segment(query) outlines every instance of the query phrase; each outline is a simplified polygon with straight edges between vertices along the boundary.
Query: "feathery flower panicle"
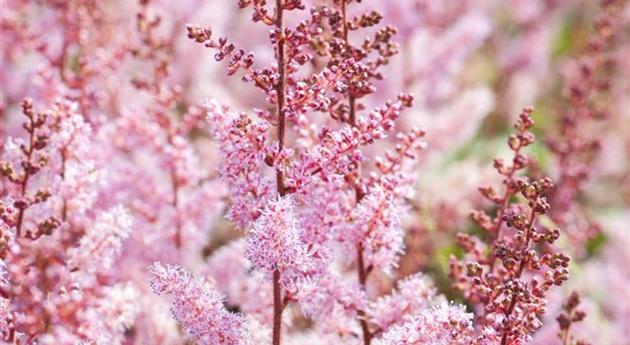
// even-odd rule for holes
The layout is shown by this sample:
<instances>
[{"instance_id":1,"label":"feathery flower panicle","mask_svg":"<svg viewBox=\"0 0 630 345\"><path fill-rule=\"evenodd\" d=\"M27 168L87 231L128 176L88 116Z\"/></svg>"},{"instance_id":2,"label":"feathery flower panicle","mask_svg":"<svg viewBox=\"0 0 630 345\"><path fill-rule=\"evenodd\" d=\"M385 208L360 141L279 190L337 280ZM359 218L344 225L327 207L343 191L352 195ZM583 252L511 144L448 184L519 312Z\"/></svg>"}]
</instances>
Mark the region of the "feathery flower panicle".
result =
<instances>
[{"instance_id":1,"label":"feathery flower panicle","mask_svg":"<svg viewBox=\"0 0 630 345\"><path fill-rule=\"evenodd\" d=\"M121 283L116 285L104 288L103 293L97 301L95 307L82 311L79 316L81 323L79 329L79 333L97 344L113 344L111 345L123 344L125 339L125 332L133 326L135 318L139 311L138 299L139 297L139 292L133 285L126 283Z\"/></svg>"},{"instance_id":2,"label":"feathery flower panicle","mask_svg":"<svg viewBox=\"0 0 630 345\"><path fill-rule=\"evenodd\" d=\"M132 219L130 213L123 206L118 206L100 215L88 229L81 239L78 246L69 250L68 264L72 271L76 271L80 276L86 278L92 275L102 273L107 273L122 250L124 242L129 236L132 230Z\"/></svg>"},{"instance_id":3,"label":"feathery flower panicle","mask_svg":"<svg viewBox=\"0 0 630 345\"><path fill-rule=\"evenodd\" d=\"M624 34L630 25L623 18L624 1L599 1L600 12L594 23L594 31L588 38L587 48L577 57L565 63L564 101L571 105L557 115L558 131L552 133L546 139L547 146L555 156L559 173L556 185L549 196L554 206L549 216L559 225L565 228L569 239L581 246L601 232L601 228L592 218L580 199L591 176L597 174L594 168L602 147L601 130L603 123L610 121L614 103L612 99L614 85L613 76L621 69L620 65L625 63L625 57L619 57L618 49L619 41L625 39Z\"/></svg>"},{"instance_id":4,"label":"feathery flower panicle","mask_svg":"<svg viewBox=\"0 0 630 345\"><path fill-rule=\"evenodd\" d=\"M365 261L369 270L377 268L385 272L391 272L397 265L399 256L404 252L404 233L401 223L401 217L404 212L404 205L393 190L391 185L383 184L377 184L371 188L357 206L353 215L355 221L353 225L357 232L355 242L362 242L365 255Z\"/></svg>"},{"instance_id":5,"label":"feathery flower panicle","mask_svg":"<svg viewBox=\"0 0 630 345\"><path fill-rule=\"evenodd\" d=\"M46 202L51 197L51 192L44 186L31 191L35 179L42 176L41 171L47 167L50 159L49 145L50 141L50 132L48 126L48 121L50 117L50 111L36 111L32 99L26 99L21 102L22 114L28 119L22 124L28 135L28 141L23 144L6 147L16 150L13 153L9 152L6 156L18 158L19 162L1 161L0 166L1 177L8 180L14 187L12 198L12 204L2 207L2 214L0 218L5 224L13 229L15 237L22 237L25 226L33 226L26 230L26 236L35 239L43 235L49 235L61 224L55 214L33 224L28 224L28 218L27 213L28 209ZM18 164L22 169L17 169Z\"/></svg>"},{"instance_id":6,"label":"feathery flower panicle","mask_svg":"<svg viewBox=\"0 0 630 345\"><path fill-rule=\"evenodd\" d=\"M437 290L430 278L420 273L406 277L399 281L396 291L388 295L380 297L377 300L370 303L367 314L371 322L381 330L387 330L390 326L402 324L410 318L424 310L429 309L436 304Z\"/></svg>"},{"instance_id":7,"label":"feathery flower panicle","mask_svg":"<svg viewBox=\"0 0 630 345\"><path fill-rule=\"evenodd\" d=\"M282 278L282 283L285 288L294 288L295 282L315 268L306 246L301 237L301 231L298 227L299 223L295 210L295 202L291 196L286 197L279 197L275 200L270 201L262 212L261 216L256 220L249 232L247 240L246 255L255 268L269 275L276 270L280 271Z\"/></svg>"},{"instance_id":8,"label":"feathery flower panicle","mask_svg":"<svg viewBox=\"0 0 630 345\"><path fill-rule=\"evenodd\" d=\"M296 219L299 214L319 222L326 222L327 216L318 216L314 205L307 204L316 193L330 193L336 190L344 194L362 188L350 181L359 164L365 160L362 148L386 137L386 132L391 131L402 110L411 106L413 97L404 94L362 117L357 114L365 106L354 101L375 91L375 82L384 76L378 71L397 51L397 46L390 40L396 31L393 27L385 27L377 31L359 47L349 46L348 31L377 25L383 17L375 10L353 20L346 18L345 1L335 1L335 7L315 6L307 16L292 29L285 25L284 16L292 11L306 8L301 1L277 1L272 16L266 6L267 1L239 1L239 7L252 9L252 20L270 27L269 42L274 51L275 62L269 67L259 67L252 53L247 53L226 37L214 37L212 29L187 24L188 38L214 51L215 61L227 61L228 76L241 72L244 81L263 91L267 102L275 107L275 113L262 109L254 109L264 128L244 114L232 121L223 114L226 110L215 105L210 106L209 117L212 129L224 129L215 135L221 143L222 163L221 174L231 187L232 201L228 211L229 218L240 228L253 227L249 231L247 253L254 266L268 273L273 272L274 296L274 321L273 344L280 344L280 321L283 308L279 283L288 290L285 299L290 299L298 277L318 271L317 265L305 258L310 253L318 260L325 259L328 251L323 247L332 237L315 232L311 226L304 231L296 229L302 222ZM392 223L397 223L396 212L389 197L377 197L374 207L385 207L385 219L378 219L378 228L371 240L375 251L370 264L383 258L387 262L382 266L392 266L402 248L402 237L398 231L387 232ZM309 111L327 113L340 127L325 126L318 132L305 116ZM295 124L301 143L312 142L296 153L286 143L287 123ZM304 201L304 212L296 212L286 195L295 192ZM275 171L277 200L273 200L272 184L267 180L263 162ZM316 62L320 57L324 63L320 72L299 73L309 61ZM347 218L353 207L328 207L332 221L337 211L340 219ZM277 126L277 137L268 144L269 125ZM342 186L338 183L343 178L350 182ZM283 216L278 211L286 208L290 210ZM350 107L344 100L348 97L352 99ZM305 137L317 133L312 139ZM328 187L329 182L337 187Z\"/></svg>"},{"instance_id":9,"label":"feathery flower panicle","mask_svg":"<svg viewBox=\"0 0 630 345\"><path fill-rule=\"evenodd\" d=\"M167 265L156 262L150 268L152 275L150 283L153 292L159 295L169 295L172 299L171 311L174 317L187 331L195 341L205 345L236 345L245 343L243 334L243 318L239 315L228 312L223 305L223 298L215 289L212 283L201 278L197 278L182 267Z\"/></svg>"},{"instance_id":10,"label":"feathery flower panicle","mask_svg":"<svg viewBox=\"0 0 630 345\"><path fill-rule=\"evenodd\" d=\"M221 106L215 101L206 102L207 118L211 133L221 144L220 149L221 161L219 167L219 172L229 187L231 198L231 204L228 210L228 217L239 229L246 229L260 215L260 211L272 194L272 183L263 174L261 170L265 160L265 144L268 138L269 125L264 122L250 119L245 113L238 115L229 111L227 107Z\"/></svg>"},{"instance_id":11,"label":"feathery flower panicle","mask_svg":"<svg viewBox=\"0 0 630 345\"><path fill-rule=\"evenodd\" d=\"M361 197L351 215L354 223L350 224L353 242L361 244L365 253L365 262L368 271L377 268L385 272L390 272L397 267L399 257L404 251L404 231L402 227L402 219L407 214L408 208L405 203L405 198L414 196L412 187L415 179L410 172L414 165L415 151L424 148L424 143L420 140L424 135L423 130L413 130L410 134L398 134L398 143L394 151L387 151L384 158L378 157L375 163L377 172L364 181L363 185L355 185Z\"/></svg>"},{"instance_id":12,"label":"feathery flower panicle","mask_svg":"<svg viewBox=\"0 0 630 345\"><path fill-rule=\"evenodd\" d=\"M313 180L313 175L317 175L324 180L330 179L330 175L346 175L352 172L359 163L366 160L360 148L373 143L377 140L385 138L387 132L392 130L395 122L404 108L410 107L413 99L410 95L400 94L397 101L387 103L382 107L371 112L367 119L359 119L356 127L345 125L339 130L333 131L325 127L319 134L320 143L302 154L289 169L287 182L289 186L299 191L307 190L309 182Z\"/></svg>"},{"instance_id":13,"label":"feathery flower panicle","mask_svg":"<svg viewBox=\"0 0 630 345\"><path fill-rule=\"evenodd\" d=\"M630 186L627 168L628 140L618 133L627 122L628 65L630 10L629 0L601 0L601 15L583 15L596 7L587 1L388 0L237 0L230 6L214 2L122 1L13 1L2 2L0 137L0 344L95 344L382 345L516 345L556 343L582 345L587 335L606 345L626 345L628 306L618 302L627 296L626 217L613 233L607 217L625 211L629 200L609 191L622 182ZM544 120L535 135L545 137L545 145L534 146L532 109L524 109L507 141L510 158L493 162L499 186L472 187L493 179L478 163L505 129L500 115L524 100L545 105ZM563 253L577 254L571 288L581 292L587 305L555 288L568 280L569 257ZM430 151L422 152L423 169L416 168L426 135L416 124L428 125ZM450 255L452 290L444 280L445 256ZM449 303L445 296L463 297L467 306ZM466 221L465 210L472 208L474 225ZM533 145L539 163L525 155ZM221 66L202 63L203 53ZM183 24L192 18L212 25ZM201 96L219 100L197 105ZM590 278L606 284L584 284Z\"/></svg>"},{"instance_id":14,"label":"feathery flower panicle","mask_svg":"<svg viewBox=\"0 0 630 345\"><path fill-rule=\"evenodd\" d=\"M472 211L472 217L482 229L488 233L488 251L480 244L484 242L476 240L468 234L459 234L458 242L467 254L462 263L451 257L451 275L457 288L461 289L469 300L483 308L482 322L479 326L484 327L484 331L478 340L484 342L496 342L502 345L531 341L531 334L542 325L540 319L546 312L546 296L550 287L562 285L568 278L569 257L561 252L554 252L543 245L557 241L560 233L558 229L545 227L538 219L549 211L550 207L545 195L554 186L549 178L534 180L516 177L516 172L525 169L531 161L520 151L534 142L534 135L528 130L534 125L531 115L534 109L526 108L521 112L515 126L516 132L509 137L508 144L513 154L512 162L507 164L497 158L493 167L503 176L504 191L501 195L492 187L481 187L480 192L490 201L498 206L497 216L493 218L483 211ZM512 203L511 199L520 197L525 200L525 204Z\"/></svg>"},{"instance_id":15,"label":"feathery flower panicle","mask_svg":"<svg viewBox=\"0 0 630 345\"><path fill-rule=\"evenodd\" d=\"M79 105L66 99L61 99L56 101L52 108L51 115L51 148L54 148L53 156L58 158L54 163L60 180L59 184L60 190L51 192L55 194L59 194L61 206L61 217L63 221L67 220L69 215L82 214L92 207L97 198L99 182L102 183L102 174L97 167L95 162L96 154L95 146L96 142L93 138L92 127L78 111Z\"/></svg>"},{"instance_id":16,"label":"feathery flower panicle","mask_svg":"<svg viewBox=\"0 0 630 345\"><path fill-rule=\"evenodd\" d=\"M425 344L440 345L464 345L471 344L473 331L472 322L473 314L465 312L464 307L460 305L444 304L438 306L424 309L409 320L401 325L395 325L374 342L375 345L421 345Z\"/></svg>"},{"instance_id":17,"label":"feathery flower panicle","mask_svg":"<svg viewBox=\"0 0 630 345\"><path fill-rule=\"evenodd\" d=\"M52 146L59 150L63 159L85 159L94 153L89 151L92 147L90 138L93 134L92 127L79 112L78 104L65 99L61 99L56 101L51 110L51 114L50 125L52 132L50 140Z\"/></svg>"},{"instance_id":18,"label":"feathery flower panicle","mask_svg":"<svg viewBox=\"0 0 630 345\"><path fill-rule=\"evenodd\" d=\"M3 183L5 178L18 187L2 200L2 238L0 252L7 265L0 280L0 295L7 303L10 321L8 334L2 334L5 342L74 343L85 338L112 344L121 343L125 332L124 327L97 328L84 334L77 327L80 318L94 312L100 304L114 302L110 297L105 302L101 299L110 287L109 283L96 279L95 275L107 275L115 283L117 278L110 270L113 262L120 254L122 244L131 230L131 215L121 207L105 212L95 202L98 192L95 176L88 173L94 172L95 140L91 135L91 128L77 111L76 105L66 99L58 99L47 111L36 112L30 99L22 103L23 114L28 118L23 127L27 131L28 141L19 147L19 155L11 155L11 162L3 162ZM14 169L13 161L21 163L22 171ZM84 212L88 208L94 210L95 217ZM117 321L113 319L100 319L113 325ZM122 302L123 306L130 308L134 305ZM50 330L42 329L43 324ZM116 307L113 303L106 306Z\"/></svg>"}]
</instances>

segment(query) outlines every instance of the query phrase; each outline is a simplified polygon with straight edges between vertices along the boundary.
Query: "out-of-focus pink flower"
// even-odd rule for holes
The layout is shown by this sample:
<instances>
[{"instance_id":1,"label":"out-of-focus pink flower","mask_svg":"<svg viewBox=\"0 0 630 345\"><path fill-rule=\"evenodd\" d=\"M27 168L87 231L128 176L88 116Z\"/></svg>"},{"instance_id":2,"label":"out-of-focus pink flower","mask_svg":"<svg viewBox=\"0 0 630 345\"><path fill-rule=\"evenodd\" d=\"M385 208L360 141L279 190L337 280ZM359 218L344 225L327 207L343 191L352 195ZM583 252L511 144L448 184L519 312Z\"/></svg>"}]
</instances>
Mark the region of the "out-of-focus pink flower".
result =
<instances>
[{"instance_id":1,"label":"out-of-focus pink flower","mask_svg":"<svg viewBox=\"0 0 630 345\"><path fill-rule=\"evenodd\" d=\"M96 305L81 312L79 316L81 324L79 328L79 333L97 344L124 344L125 338L125 332L133 326L135 322L135 318L139 311L139 306L138 302L139 294L138 290L131 284L126 283L122 283L113 286L104 288L101 297L96 301Z\"/></svg>"},{"instance_id":2,"label":"out-of-focus pink flower","mask_svg":"<svg viewBox=\"0 0 630 345\"><path fill-rule=\"evenodd\" d=\"M82 237L78 246L70 250L68 259L68 263L71 270L76 271L79 277L86 278L93 274L102 273L107 273L112 266L114 261L122 250L123 243L128 238L132 228L132 221L129 212L120 206L100 215L93 225L88 228L85 235Z\"/></svg>"},{"instance_id":3,"label":"out-of-focus pink flower","mask_svg":"<svg viewBox=\"0 0 630 345\"><path fill-rule=\"evenodd\" d=\"M238 306L241 311L247 315L255 318L264 324L271 324L272 316L272 290L270 284L262 284L266 273L255 270L252 264L247 258L246 253L247 239L243 238L231 242L219 249L208 259L205 272L216 281L216 286L227 298L227 303L231 305Z\"/></svg>"},{"instance_id":4,"label":"out-of-focus pink flower","mask_svg":"<svg viewBox=\"0 0 630 345\"><path fill-rule=\"evenodd\" d=\"M206 105L211 134L220 142L220 148L221 162L219 166L219 172L228 184L231 196L231 204L228 210L228 218L240 228L245 230L260 214L260 210L272 194L272 185L270 179L262 175L261 169L265 155L265 143L268 138L268 125L264 122L250 119L247 115L243 114L238 115L229 111L228 107L220 106L216 101L208 101Z\"/></svg>"}]
</instances>

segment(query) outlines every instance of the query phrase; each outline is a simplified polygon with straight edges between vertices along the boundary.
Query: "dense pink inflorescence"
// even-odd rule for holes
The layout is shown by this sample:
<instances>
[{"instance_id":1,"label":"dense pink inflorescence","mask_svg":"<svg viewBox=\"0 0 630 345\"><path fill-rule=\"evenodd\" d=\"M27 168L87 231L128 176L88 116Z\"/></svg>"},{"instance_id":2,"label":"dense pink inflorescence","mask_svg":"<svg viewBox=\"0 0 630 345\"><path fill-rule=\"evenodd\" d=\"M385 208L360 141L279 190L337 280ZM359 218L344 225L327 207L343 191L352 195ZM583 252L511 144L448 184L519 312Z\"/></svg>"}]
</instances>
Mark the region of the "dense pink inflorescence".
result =
<instances>
[{"instance_id":1,"label":"dense pink inflorescence","mask_svg":"<svg viewBox=\"0 0 630 345\"><path fill-rule=\"evenodd\" d=\"M152 275L151 287L155 293L170 295L173 299L171 311L176 320L186 329L195 340L202 344L214 345L223 344L243 344L241 331L243 321L241 317L227 311L223 305L223 297L217 293L211 283L200 278L193 277L191 273L180 267L156 263L151 266Z\"/></svg>"},{"instance_id":2,"label":"dense pink inflorescence","mask_svg":"<svg viewBox=\"0 0 630 345\"><path fill-rule=\"evenodd\" d=\"M306 245L302 240L295 212L295 206L291 196L286 197L279 197L275 200L271 200L261 212L260 216L252 226L248 235L248 242L246 248L246 256L252 263L255 268L269 274L276 270L280 271L284 288L291 288L296 281L314 269L314 264Z\"/></svg>"},{"instance_id":3,"label":"dense pink inflorescence","mask_svg":"<svg viewBox=\"0 0 630 345\"><path fill-rule=\"evenodd\" d=\"M630 197L628 118L630 5L628 0L575 1L525 0L347 0L35 1L9 0L1 2L0 139L0 343L14 345L257 344L280 345L528 345L626 345L630 316L629 299L628 212Z\"/></svg>"},{"instance_id":4,"label":"dense pink inflorescence","mask_svg":"<svg viewBox=\"0 0 630 345\"><path fill-rule=\"evenodd\" d=\"M532 181L527 178L516 177L516 173L531 164L531 160L524 155L522 149L534 143L535 137L530 130L534 123L531 116L534 109L526 108L520 114L515 126L516 131L507 140L513 155L511 162L506 164L502 159L495 159L494 168L503 176L504 192L500 193L490 186L478 189L484 196L498 207L497 215L491 218L485 211L473 211L471 215L481 228L489 234L487 244L467 234L459 234L458 242L468 255L462 263L451 257L451 273L457 287L463 291L471 302L478 303L483 310L482 318L484 327L478 341L505 344L529 342L533 333L542 325L540 319L547 311L546 295L551 287L562 285L568 278L569 257L565 254L548 249L544 244L553 244L561 234L559 229L546 227L538 219L549 211L550 207L545 194L554 186L548 177ZM519 196L523 197L528 206L509 202Z\"/></svg>"},{"instance_id":5,"label":"dense pink inflorescence","mask_svg":"<svg viewBox=\"0 0 630 345\"><path fill-rule=\"evenodd\" d=\"M471 344L472 322L472 314L465 312L462 306L452 305L442 305L440 306L426 308L416 315L412 316L410 320L402 324L391 327L381 338L373 342L378 345L408 345L433 344L440 345Z\"/></svg>"}]
</instances>

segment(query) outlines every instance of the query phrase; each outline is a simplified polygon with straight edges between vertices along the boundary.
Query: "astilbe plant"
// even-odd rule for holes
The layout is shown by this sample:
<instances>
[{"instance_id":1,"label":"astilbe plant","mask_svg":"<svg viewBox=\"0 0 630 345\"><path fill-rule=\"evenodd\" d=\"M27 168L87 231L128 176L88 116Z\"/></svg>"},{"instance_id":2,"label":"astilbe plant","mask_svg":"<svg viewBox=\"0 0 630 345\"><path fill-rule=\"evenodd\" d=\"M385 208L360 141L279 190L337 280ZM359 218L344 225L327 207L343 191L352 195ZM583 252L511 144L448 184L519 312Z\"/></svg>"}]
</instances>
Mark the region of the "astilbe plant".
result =
<instances>
[{"instance_id":1,"label":"astilbe plant","mask_svg":"<svg viewBox=\"0 0 630 345\"><path fill-rule=\"evenodd\" d=\"M241 317L226 310L222 302L222 297L218 294L210 283L199 278L194 278L191 273L186 271L180 267L166 266L156 263L151 268L153 275L151 286L154 292L158 294L171 294L174 298L172 312L177 321L199 342L205 344L243 344L242 326L243 322Z\"/></svg>"},{"instance_id":2,"label":"astilbe plant","mask_svg":"<svg viewBox=\"0 0 630 345\"><path fill-rule=\"evenodd\" d=\"M580 7L581 2L535 0L505 4L491 1L238 0L229 6L218 2L116 1L7 1L2 3L2 46L0 233L0 344L190 344L506 345L537 343L543 319L554 338L539 343L585 344L598 312L588 307L597 296L583 286L579 288L587 304L557 288L568 280L569 253L580 255L571 267L594 262L587 270L604 276L616 292L627 279L619 250L607 250L603 261L591 242L600 219L585 186L604 154L604 138L590 132L602 119L623 120L615 100L625 91L614 73L630 69L619 57L630 6L623 0L602 0L602 11L586 50L567 64L564 101L552 100L559 122L550 127L543 106L540 130L546 145L535 144L533 110L527 107L518 115L514 131L508 138L509 160L495 159L494 167L502 181L501 187L475 188L492 180L476 162L488 134L502 136L501 116L524 97L513 97L525 73L542 85L524 98L544 98L541 70L556 62L541 45L550 43L557 19ZM627 310L602 302L599 314L626 321ZM475 227L468 227L463 213L471 209ZM209 52L216 65L200 59ZM556 187L546 176L559 176ZM531 149L541 161L526 155Z\"/></svg>"},{"instance_id":3,"label":"astilbe plant","mask_svg":"<svg viewBox=\"0 0 630 345\"><path fill-rule=\"evenodd\" d=\"M152 209L138 199L146 195L130 176L151 182L151 176L128 160L120 159L132 140L136 155L142 156L144 150L160 154L161 166L168 167L174 197L165 199L163 206L156 202L167 214L164 220L166 229L152 238L163 238L174 247L183 246L182 233L190 234L186 239L199 235L196 229L201 212L198 207L188 207L205 198L214 199L208 193L208 184L198 183L201 177L184 171L196 171L194 154L182 133L188 133L203 116L203 112L194 106L179 125L166 116L177 94L165 86L170 54L165 53L170 42L155 35L158 19L147 19L149 9L147 3L141 4L137 30L130 33L140 41L120 42L118 34L111 37L98 33L110 24L101 7L91 1L72 4L25 4L11 3L9 14L15 15L5 22L3 3L3 26L12 39L28 39L20 35L31 35L19 25L20 14L37 10L50 11L60 24L52 29L63 32L60 51L43 43L35 50L36 58L41 57L43 66L33 77L35 87L42 88L40 97L51 104L48 110L37 111L33 101L26 99L21 103L26 137L8 137L2 147L1 251L2 265L2 344L74 344L81 343L118 344L124 342L132 325L140 338L162 325L135 321L141 310L155 301L140 300L147 278L141 275L139 284L124 276L137 267L147 267L144 237L138 236L137 230L149 224L159 230L159 208ZM128 55L133 60L147 61L154 67L151 80L128 80L130 84L155 96L156 102L147 112L155 121L134 121L131 116L123 116L105 125L100 111L118 111L117 97L104 80L107 72L115 74ZM181 208L189 213L181 216L181 228L169 226ZM122 255L128 259L128 272L116 268ZM132 240L140 254L130 253L124 245ZM92 43L106 46L111 50L93 50ZM180 191L195 183L194 194ZM78 68L72 68L68 60L78 60ZM41 37L33 35L31 43L38 44ZM36 31L42 29L39 23L28 30ZM27 51L31 46L24 44L19 47Z\"/></svg>"},{"instance_id":4,"label":"astilbe plant","mask_svg":"<svg viewBox=\"0 0 630 345\"><path fill-rule=\"evenodd\" d=\"M493 187L481 187L480 192L491 202L497 205L496 215L492 217L484 211L474 211L471 216L484 232L484 240L464 233L459 234L458 242L467 254L463 262L451 257L451 274L455 280L456 286L464 292L467 298L481 309L480 322L484 327L476 341L483 343L519 344L531 341L531 334L541 326L540 318L546 313L546 295L551 287L560 285L568 279L569 256L550 250L544 245L554 243L560 235L560 229L546 227L541 219L551 208L545 195L554 185L548 177L535 180L517 176L517 172L526 168L532 161L521 151L534 142L534 136L530 129L533 124L531 107L521 112L515 125L516 132L509 137L508 144L513 155L509 164L501 159L494 160L494 167L503 179L503 193L499 192ZM526 203L522 204L511 201L521 196Z\"/></svg>"},{"instance_id":5,"label":"astilbe plant","mask_svg":"<svg viewBox=\"0 0 630 345\"><path fill-rule=\"evenodd\" d=\"M126 328L132 324L137 310L136 297L138 293L134 287L111 279L111 266L122 250L122 244L131 231L132 221L129 213L122 205L109 209L94 209L89 214L85 211L94 206L98 187L91 176L95 168L90 156L90 148L94 143L89 136L91 128L76 111L76 105L61 100L48 110L38 111L30 99L22 102L22 111L26 119L23 126L29 140L11 139L4 148L2 166L3 178L9 181L1 206L2 232L1 256L3 269L1 284L4 326L1 335L5 343L31 343L52 344L60 342L74 343L89 339L97 339L102 342L121 343ZM99 320L99 315L110 315L107 319Z\"/></svg>"},{"instance_id":6,"label":"astilbe plant","mask_svg":"<svg viewBox=\"0 0 630 345\"><path fill-rule=\"evenodd\" d=\"M590 35L583 52L566 64L566 73L563 93L569 106L559 115L558 133L547 140L550 150L557 156L559 172L558 182L552 194L552 201L556 206L550 214L554 222L565 227L567 233L574 241L583 242L593 238L600 232L600 228L591 218L578 199L593 172L594 162L598 156L597 152L601 149L601 141L596 134L610 116L613 82L611 75L618 69L619 60L616 43L623 37L624 24L621 18L622 1L601 1L601 11L594 23L594 33Z\"/></svg>"},{"instance_id":7,"label":"astilbe plant","mask_svg":"<svg viewBox=\"0 0 630 345\"><path fill-rule=\"evenodd\" d=\"M386 28L377 32L373 41L367 40L361 48L353 48L348 41L348 31L377 24L381 15L374 11L352 21L346 18L346 2L339 2L335 8L321 7L312 8L310 16L292 30L284 26L283 14L304 6L299 2L285 3L278 1L274 10L274 17L270 17L263 2L239 2L240 7L253 6L252 19L272 27L269 38L277 61L272 67L256 69L253 54L237 49L223 37L214 40L211 29L188 25L189 38L216 50L215 60L228 60L228 74L243 69L243 80L264 91L276 114L257 109L257 119L244 114L225 115L226 108L211 103L209 117L216 138L221 141L223 161L220 170L231 190L232 200L228 213L235 224L249 232L246 252L254 267L267 273L273 284L274 311L273 343L280 343L281 315L287 301L295 300L300 283L321 279L332 254L327 247L331 241L338 241L356 248L359 285L364 290L368 273L375 268L390 270L404 248L398 210L411 179L405 172L407 159L414 158L413 152L421 147L419 140L425 133L417 130L408 135L401 135L395 152L388 153L386 160L377 161L375 174L369 179L362 179L356 170L364 157L360 148L385 137L385 133L392 129L402 109L411 106L412 98L405 94L368 114L365 119L357 114L364 107L356 100L374 91L372 79L382 77L375 71L396 49L390 41L394 28ZM299 67L313 58L313 52L327 63L322 71L306 77L296 76ZM327 125L315 131L306 115L308 109L329 114L337 130ZM297 153L287 148L286 139L287 124L293 124L302 140L303 147ZM363 309L357 309L357 316L362 327L364 343L369 343L372 336ZM326 209L312 209L320 206L315 198L329 200L333 203L347 202L331 209L332 214L316 214ZM275 169L275 186L263 169L268 165ZM328 227L317 229L306 223L313 216L324 222L316 225ZM274 124L278 128L273 142L269 131ZM377 52L375 61L367 60L371 52ZM303 212L295 212L298 200ZM331 32L330 39L323 35L326 30ZM301 213L308 217L303 222L299 217ZM325 221L332 216L336 222ZM354 201L347 193L356 195Z\"/></svg>"}]
</instances>

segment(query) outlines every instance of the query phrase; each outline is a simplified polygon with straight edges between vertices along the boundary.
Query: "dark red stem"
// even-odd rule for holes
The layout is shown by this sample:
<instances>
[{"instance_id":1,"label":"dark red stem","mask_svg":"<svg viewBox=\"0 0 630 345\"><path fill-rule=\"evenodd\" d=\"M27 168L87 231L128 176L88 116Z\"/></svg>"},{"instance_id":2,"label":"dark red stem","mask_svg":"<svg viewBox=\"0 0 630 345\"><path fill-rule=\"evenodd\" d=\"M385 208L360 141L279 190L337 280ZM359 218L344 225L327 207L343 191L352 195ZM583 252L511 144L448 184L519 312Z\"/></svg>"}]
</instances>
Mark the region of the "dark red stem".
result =
<instances>
[{"instance_id":1,"label":"dark red stem","mask_svg":"<svg viewBox=\"0 0 630 345\"><path fill-rule=\"evenodd\" d=\"M282 152L285 142L285 91L286 77L285 44L283 14L283 0L276 0L276 27L279 32L279 36L276 53L279 79L278 83L276 87L277 97L278 125L278 152ZM280 283L281 277L281 273L277 266L273 273L274 316L273 319L273 332L272 337L273 341L272 345L280 345L281 341L281 327L283 307L282 291ZM283 169L280 167L276 169L277 192L281 196L285 196L284 179Z\"/></svg>"}]
</instances>

